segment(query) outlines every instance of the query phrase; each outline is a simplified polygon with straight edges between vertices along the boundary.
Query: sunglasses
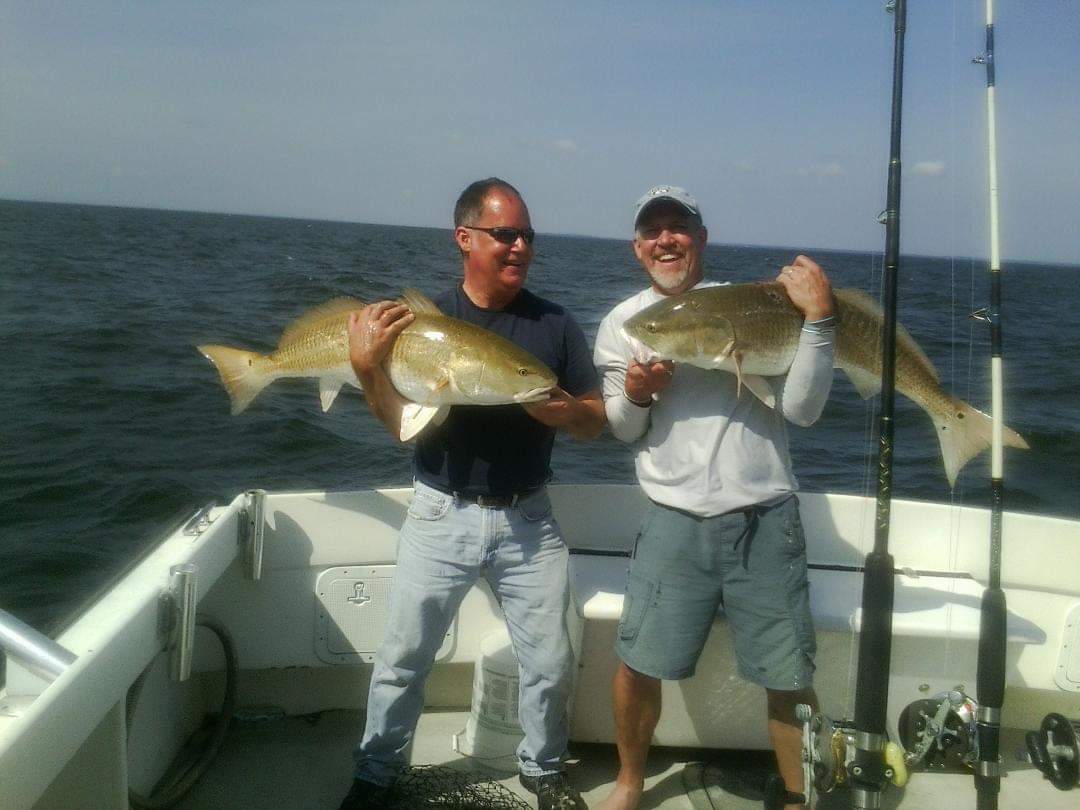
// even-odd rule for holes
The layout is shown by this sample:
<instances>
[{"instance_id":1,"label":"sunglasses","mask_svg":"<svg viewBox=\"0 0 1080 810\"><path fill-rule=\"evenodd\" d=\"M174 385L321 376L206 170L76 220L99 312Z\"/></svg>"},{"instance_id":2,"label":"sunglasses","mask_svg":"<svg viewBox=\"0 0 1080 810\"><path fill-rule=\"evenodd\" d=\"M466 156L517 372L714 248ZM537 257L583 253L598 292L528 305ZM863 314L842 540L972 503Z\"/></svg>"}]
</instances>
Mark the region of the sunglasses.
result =
<instances>
[{"instance_id":1,"label":"sunglasses","mask_svg":"<svg viewBox=\"0 0 1080 810\"><path fill-rule=\"evenodd\" d=\"M513 245L519 237L523 239L526 244L532 244L535 237L535 231L531 228L519 229L508 227L493 227L461 226L467 229L481 231L488 233L497 241L503 244L509 245Z\"/></svg>"}]
</instances>

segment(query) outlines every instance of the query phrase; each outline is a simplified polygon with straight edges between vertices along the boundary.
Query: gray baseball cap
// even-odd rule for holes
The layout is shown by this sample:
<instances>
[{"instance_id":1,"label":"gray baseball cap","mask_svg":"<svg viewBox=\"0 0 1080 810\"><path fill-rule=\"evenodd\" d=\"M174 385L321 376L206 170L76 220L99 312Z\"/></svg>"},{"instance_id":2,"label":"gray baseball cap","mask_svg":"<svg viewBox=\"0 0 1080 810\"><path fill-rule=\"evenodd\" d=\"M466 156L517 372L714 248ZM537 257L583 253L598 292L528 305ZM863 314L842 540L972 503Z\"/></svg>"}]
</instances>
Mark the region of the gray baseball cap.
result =
<instances>
[{"instance_id":1,"label":"gray baseball cap","mask_svg":"<svg viewBox=\"0 0 1080 810\"><path fill-rule=\"evenodd\" d=\"M634 223L635 229L643 213L654 203L667 200L672 201L700 220L701 216L697 200L681 187L670 185L659 185L651 188L637 200L635 207L635 216Z\"/></svg>"}]
</instances>

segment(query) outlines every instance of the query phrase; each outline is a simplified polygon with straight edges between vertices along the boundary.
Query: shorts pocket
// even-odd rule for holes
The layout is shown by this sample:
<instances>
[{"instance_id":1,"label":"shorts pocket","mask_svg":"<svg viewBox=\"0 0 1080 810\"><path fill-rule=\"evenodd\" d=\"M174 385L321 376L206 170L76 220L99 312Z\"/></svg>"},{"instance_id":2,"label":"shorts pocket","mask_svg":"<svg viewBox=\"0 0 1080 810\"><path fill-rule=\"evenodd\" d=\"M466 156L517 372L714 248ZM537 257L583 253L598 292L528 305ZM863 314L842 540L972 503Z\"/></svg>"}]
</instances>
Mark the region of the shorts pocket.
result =
<instances>
[{"instance_id":1,"label":"shorts pocket","mask_svg":"<svg viewBox=\"0 0 1080 810\"><path fill-rule=\"evenodd\" d=\"M782 521L784 538L788 551L795 556L806 554L805 537L799 509L799 502L797 496L793 495L779 507L783 510Z\"/></svg>"},{"instance_id":2,"label":"shorts pocket","mask_svg":"<svg viewBox=\"0 0 1080 810\"><path fill-rule=\"evenodd\" d=\"M452 500L452 496L429 494L424 491L415 491L407 510L407 516L415 520L426 521L436 521L441 519L447 514Z\"/></svg>"},{"instance_id":3,"label":"shorts pocket","mask_svg":"<svg viewBox=\"0 0 1080 810\"><path fill-rule=\"evenodd\" d=\"M647 611L653 600L656 588L655 583L630 571L627 576L627 584L625 590L623 608L618 628L618 637L624 641L631 641L636 638L644 620Z\"/></svg>"}]
</instances>

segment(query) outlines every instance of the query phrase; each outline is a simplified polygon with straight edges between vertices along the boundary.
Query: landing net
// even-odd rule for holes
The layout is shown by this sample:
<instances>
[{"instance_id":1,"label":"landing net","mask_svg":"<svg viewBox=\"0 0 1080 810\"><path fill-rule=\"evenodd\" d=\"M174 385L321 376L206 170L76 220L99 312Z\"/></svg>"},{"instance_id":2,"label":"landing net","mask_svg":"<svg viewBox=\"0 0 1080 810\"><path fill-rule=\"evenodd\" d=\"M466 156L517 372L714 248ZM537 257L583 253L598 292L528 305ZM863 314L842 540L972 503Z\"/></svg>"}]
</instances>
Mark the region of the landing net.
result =
<instances>
[{"instance_id":1,"label":"landing net","mask_svg":"<svg viewBox=\"0 0 1080 810\"><path fill-rule=\"evenodd\" d=\"M530 810L530 805L500 783L487 780L476 774L454 770L443 766L427 765L404 768L393 783L384 805L388 810L415 810L419 808L439 808L443 810Z\"/></svg>"}]
</instances>

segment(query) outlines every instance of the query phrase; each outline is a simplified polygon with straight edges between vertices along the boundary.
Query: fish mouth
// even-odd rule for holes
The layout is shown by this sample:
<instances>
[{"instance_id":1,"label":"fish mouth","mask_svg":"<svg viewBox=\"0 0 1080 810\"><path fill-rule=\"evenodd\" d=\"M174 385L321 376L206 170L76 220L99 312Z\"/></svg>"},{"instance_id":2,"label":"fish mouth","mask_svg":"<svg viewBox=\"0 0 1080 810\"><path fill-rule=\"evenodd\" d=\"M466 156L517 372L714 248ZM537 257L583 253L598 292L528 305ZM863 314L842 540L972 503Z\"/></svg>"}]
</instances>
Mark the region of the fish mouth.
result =
<instances>
[{"instance_id":1,"label":"fish mouth","mask_svg":"<svg viewBox=\"0 0 1080 810\"><path fill-rule=\"evenodd\" d=\"M515 395L513 400L517 403L528 403L544 401L550 398L549 393L556 386L552 385L535 388Z\"/></svg>"}]
</instances>

